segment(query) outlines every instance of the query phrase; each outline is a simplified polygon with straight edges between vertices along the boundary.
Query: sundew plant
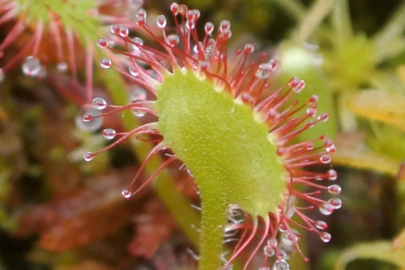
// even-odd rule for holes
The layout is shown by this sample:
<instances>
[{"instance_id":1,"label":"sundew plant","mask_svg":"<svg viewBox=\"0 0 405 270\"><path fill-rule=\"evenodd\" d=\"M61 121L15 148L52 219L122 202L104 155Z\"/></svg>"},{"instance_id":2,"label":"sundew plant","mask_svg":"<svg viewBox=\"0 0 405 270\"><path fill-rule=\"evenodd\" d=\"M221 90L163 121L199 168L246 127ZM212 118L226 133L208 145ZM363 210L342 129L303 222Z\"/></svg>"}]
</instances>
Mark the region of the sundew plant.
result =
<instances>
[{"instance_id":1,"label":"sundew plant","mask_svg":"<svg viewBox=\"0 0 405 270\"><path fill-rule=\"evenodd\" d=\"M289 269L288 259L294 251L298 251L307 260L299 245L301 236L297 227L316 233L323 242L330 242L331 236L326 230L329 226L323 221L310 218L307 212L317 209L324 215L329 215L343 204L339 198L324 199L321 193L339 194L341 189L338 185L322 183L337 180L337 172L330 167L331 155L337 150L332 142L324 133L304 142L296 139L315 125L322 125L330 116L326 113L317 113L318 97L313 95L302 103L298 97L305 88L305 82L295 76L279 88L274 88L270 80L277 67L277 59L271 59L264 53L255 61L249 60L256 47L252 44L247 44L232 55L228 53L228 40L232 37L231 22L223 20L216 29L213 23L206 22L202 37L196 32L200 11L175 3L170 6L175 28L167 27L167 18L163 15L156 16L156 25L147 24L147 12L141 8L137 13L136 23L153 41L159 44L159 49L146 45L142 39L131 35L127 26L116 24L111 26L111 33L122 40L122 48L110 46L108 38L99 37L98 46L128 59L128 70L123 70L107 57L103 58L100 63L101 67L120 73L141 87L128 104L109 104L102 98L93 98L93 108L104 111L100 116L84 115L82 121L91 122L96 118L131 110L135 116L154 115L157 120L142 125L128 132L117 132L113 129L107 128L102 132L106 139L117 139L110 146L97 152L85 152L84 159L88 161L130 137L153 136L155 144L128 188L121 192L126 199L132 198L150 182L163 169L176 160L181 160L194 178L201 200L201 218L199 254L199 269L230 269L240 257L245 269ZM141 171L151 158L160 153L164 153L166 157L160 167L145 181L138 184Z\"/></svg>"},{"instance_id":2,"label":"sundew plant","mask_svg":"<svg viewBox=\"0 0 405 270\"><path fill-rule=\"evenodd\" d=\"M362 0L237 0L227 1L195 0L147 1L135 0L0 0L0 269L163 270L281 270L289 269L310 270L405 269L405 4L403 0L382 1Z\"/></svg>"}]
</instances>

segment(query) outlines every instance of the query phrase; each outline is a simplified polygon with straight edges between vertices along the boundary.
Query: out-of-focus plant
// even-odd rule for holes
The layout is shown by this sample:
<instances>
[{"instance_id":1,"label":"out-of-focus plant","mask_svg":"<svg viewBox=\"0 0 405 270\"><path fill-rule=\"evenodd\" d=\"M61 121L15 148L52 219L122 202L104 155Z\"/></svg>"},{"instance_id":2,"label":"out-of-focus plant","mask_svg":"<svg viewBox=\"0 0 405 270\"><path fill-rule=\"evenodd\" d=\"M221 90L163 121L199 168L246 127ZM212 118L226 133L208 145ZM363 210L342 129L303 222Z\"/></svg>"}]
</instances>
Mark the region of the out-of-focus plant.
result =
<instances>
[{"instance_id":1,"label":"out-of-focus plant","mask_svg":"<svg viewBox=\"0 0 405 270\"><path fill-rule=\"evenodd\" d=\"M384 167L383 163L376 162L362 163L361 159L370 160L367 155L378 155L382 154L398 160L390 166L397 166L396 172L390 171L390 175L395 175L399 168L399 161L405 157L397 156L403 144L402 136L405 125L404 118L405 114L404 105L405 97L404 93L405 85L395 71L395 65L390 65L390 61L405 51L404 41L405 19L405 5L402 3L384 25L382 25L377 33L370 37L363 33L353 31L348 6L348 1L337 1L332 12L330 26L323 28L319 31L321 50L324 56L324 63L325 71L330 80L338 99L338 108L340 119L340 124L343 131L365 130L357 125L358 121L354 116L367 119L372 126L372 131L367 133L375 136L367 136L367 144L374 153L359 149L358 162L353 163L343 155L337 157L337 162L347 165L352 165L375 170L388 172ZM374 120L389 125L375 125ZM385 147L381 147L381 141L385 141ZM399 151L386 151L395 148ZM392 124L396 127L388 127Z\"/></svg>"},{"instance_id":2,"label":"out-of-focus plant","mask_svg":"<svg viewBox=\"0 0 405 270\"><path fill-rule=\"evenodd\" d=\"M47 66L55 65L59 71L63 72L69 69L76 80L79 67L85 70L87 97L90 101L92 96L93 60L98 61L98 52L94 45L94 41L100 33L106 33L105 23L120 22L130 22L130 14L142 6L143 1L116 1L112 0L106 1L93 0L77 1L47 1L35 2L23 0L1 0L0 5L0 24L9 27L4 39L0 44L0 57L3 58L0 70L1 81L6 76L6 72L18 63L22 62L21 69L24 74L30 77L37 77L42 78L46 76Z\"/></svg>"}]
</instances>

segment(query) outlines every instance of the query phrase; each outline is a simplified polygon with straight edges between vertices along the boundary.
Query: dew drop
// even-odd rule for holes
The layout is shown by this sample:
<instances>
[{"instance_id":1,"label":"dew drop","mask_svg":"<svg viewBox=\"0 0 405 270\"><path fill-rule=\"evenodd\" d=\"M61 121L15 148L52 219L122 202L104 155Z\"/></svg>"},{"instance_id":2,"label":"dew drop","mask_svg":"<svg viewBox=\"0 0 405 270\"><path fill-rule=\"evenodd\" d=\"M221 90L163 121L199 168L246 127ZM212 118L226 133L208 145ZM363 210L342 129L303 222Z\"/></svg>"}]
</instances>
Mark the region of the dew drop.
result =
<instances>
[{"instance_id":1,"label":"dew drop","mask_svg":"<svg viewBox=\"0 0 405 270\"><path fill-rule=\"evenodd\" d=\"M229 29L224 29L221 34L222 37L226 40L230 39L232 35L232 31Z\"/></svg>"},{"instance_id":2,"label":"dew drop","mask_svg":"<svg viewBox=\"0 0 405 270\"><path fill-rule=\"evenodd\" d=\"M323 202L319 207L320 212L324 215L331 215L334 209L333 205L329 202Z\"/></svg>"},{"instance_id":3,"label":"dew drop","mask_svg":"<svg viewBox=\"0 0 405 270\"><path fill-rule=\"evenodd\" d=\"M147 15L146 11L143 9L139 9L137 13L136 19L139 26L143 26L145 24Z\"/></svg>"},{"instance_id":4,"label":"dew drop","mask_svg":"<svg viewBox=\"0 0 405 270\"><path fill-rule=\"evenodd\" d=\"M277 255L276 255L278 259L285 259L285 260L289 258L289 257L286 251L282 249L280 249L277 251Z\"/></svg>"},{"instance_id":5,"label":"dew drop","mask_svg":"<svg viewBox=\"0 0 405 270\"><path fill-rule=\"evenodd\" d=\"M31 77L36 77L41 71L41 64L38 58L36 58L32 56L28 56L25 60L22 66L22 71L24 75Z\"/></svg>"},{"instance_id":6,"label":"dew drop","mask_svg":"<svg viewBox=\"0 0 405 270\"><path fill-rule=\"evenodd\" d=\"M266 257L270 257L274 256L276 252L275 252L274 248L273 248L270 246L265 246L263 250L264 254Z\"/></svg>"},{"instance_id":7,"label":"dew drop","mask_svg":"<svg viewBox=\"0 0 405 270\"><path fill-rule=\"evenodd\" d=\"M336 148L334 144L332 145L331 146L326 148L326 151L330 153L335 153L336 152Z\"/></svg>"},{"instance_id":8,"label":"dew drop","mask_svg":"<svg viewBox=\"0 0 405 270\"><path fill-rule=\"evenodd\" d=\"M146 18L147 14L145 10L144 9L140 9L139 11L138 9L137 16L141 16Z\"/></svg>"},{"instance_id":9,"label":"dew drop","mask_svg":"<svg viewBox=\"0 0 405 270\"><path fill-rule=\"evenodd\" d=\"M95 97L97 98L94 98L92 102L93 106L94 109L99 110L103 110L107 107L107 103L104 99L100 97Z\"/></svg>"},{"instance_id":10,"label":"dew drop","mask_svg":"<svg viewBox=\"0 0 405 270\"><path fill-rule=\"evenodd\" d=\"M294 93L298 94L304 89L306 84L305 85L305 81L301 80L300 81L295 87L292 88L292 89Z\"/></svg>"},{"instance_id":11,"label":"dew drop","mask_svg":"<svg viewBox=\"0 0 405 270\"><path fill-rule=\"evenodd\" d=\"M195 28L195 21L191 20L187 20L186 23L186 25L187 29L191 30Z\"/></svg>"},{"instance_id":12,"label":"dew drop","mask_svg":"<svg viewBox=\"0 0 405 270\"><path fill-rule=\"evenodd\" d=\"M188 11L186 16L188 20L190 20L197 21L200 16L200 11L196 9Z\"/></svg>"},{"instance_id":13,"label":"dew drop","mask_svg":"<svg viewBox=\"0 0 405 270\"><path fill-rule=\"evenodd\" d=\"M318 115L318 120L322 122L327 122L329 118L329 114L328 113L325 113L321 114L319 117Z\"/></svg>"},{"instance_id":14,"label":"dew drop","mask_svg":"<svg viewBox=\"0 0 405 270\"><path fill-rule=\"evenodd\" d=\"M314 117L316 115L317 111L317 109L312 107L308 108L307 108L306 112L307 116L312 117Z\"/></svg>"},{"instance_id":15,"label":"dew drop","mask_svg":"<svg viewBox=\"0 0 405 270\"><path fill-rule=\"evenodd\" d=\"M300 82L302 80L298 79L300 78L294 77L290 79L288 83L288 85L292 88L298 87L297 86Z\"/></svg>"},{"instance_id":16,"label":"dew drop","mask_svg":"<svg viewBox=\"0 0 405 270\"><path fill-rule=\"evenodd\" d=\"M174 47L178 45L179 43L179 36L175 34L171 34L167 36L166 40L167 44L168 44L172 47Z\"/></svg>"},{"instance_id":17,"label":"dew drop","mask_svg":"<svg viewBox=\"0 0 405 270\"><path fill-rule=\"evenodd\" d=\"M285 225L284 224L280 224L279 226L279 230L280 232L284 232L288 230L287 229Z\"/></svg>"},{"instance_id":18,"label":"dew drop","mask_svg":"<svg viewBox=\"0 0 405 270\"><path fill-rule=\"evenodd\" d=\"M333 184L335 185L328 186L328 189L329 193L334 194L340 194L341 190L341 187L339 185Z\"/></svg>"},{"instance_id":19,"label":"dew drop","mask_svg":"<svg viewBox=\"0 0 405 270\"><path fill-rule=\"evenodd\" d=\"M337 179L337 172L335 170L331 169L329 171L328 169L327 175L329 180L333 181Z\"/></svg>"},{"instance_id":20,"label":"dew drop","mask_svg":"<svg viewBox=\"0 0 405 270\"><path fill-rule=\"evenodd\" d=\"M172 3L170 7L171 10L174 15L177 15L178 13L179 5L176 3Z\"/></svg>"},{"instance_id":21,"label":"dew drop","mask_svg":"<svg viewBox=\"0 0 405 270\"><path fill-rule=\"evenodd\" d=\"M329 147L333 145L333 144L332 140L325 136L324 141L324 145L325 147Z\"/></svg>"},{"instance_id":22,"label":"dew drop","mask_svg":"<svg viewBox=\"0 0 405 270\"><path fill-rule=\"evenodd\" d=\"M287 246L291 246L295 243L298 242L301 237L297 230L293 229L291 229L291 232L289 231L284 232L281 236L281 240L283 244Z\"/></svg>"},{"instance_id":23,"label":"dew drop","mask_svg":"<svg viewBox=\"0 0 405 270\"><path fill-rule=\"evenodd\" d=\"M336 152L336 148L335 145L331 139L326 138L324 143L324 147L325 147L327 152L332 152L330 153Z\"/></svg>"},{"instance_id":24,"label":"dew drop","mask_svg":"<svg viewBox=\"0 0 405 270\"><path fill-rule=\"evenodd\" d=\"M338 198L333 198L328 201L332 206L335 209L340 209L342 205L342 201Z\"/></svg>"},{"instance_id":25,"label":"dew drop","mask_svg":"<svg viewBox=\"0 0 405 270\"><path fill-rule=\"evenodd\" d=\"M277 110L278 109L272 108L268 111L268 112L267 116L271 119L274 120L279 118L280 116L280 115Z\"/></svg>"},{"instance_id":26,"label":"dew drop","mask_svg":"<svg viewBox=\"0 0 405 270\"><path fill-rule=\"evenodd\" d=\"M213 38L209 38L207 42L207 48L209 48L213 49L216 44L216 40Z\"/></svg>"},{"instance_id":27,"label":"dew drop","mask_svg":"<svg viewBox=\"0 0 405 270\"><path fill-rule=\"evenodd\" d=\"M125 26L120 26L119 29L119 34L120 36L125 38L126 37L128 36L129 32L128 28Z\"/></svg>"},{"instance_id":28,"label":"dew drop","mask_svg":"<svg viewBox=\"0 0 405 270\"><path fill-rule=\"evenodd\" d=\"M313 143L311 143L309 142L305 144L305 148L307 151L311 151L315 148L314 147Z\"/></svg>"},{"instance_id":29,"label":"dew drop","mask_svg":"<svg viewBox=\"0 0 405 270\"><path fill-rule=\"evenodd\" d=\"M109 129L104 129L102 133L104 138L108 140L114 139L116 135L116 131L114 129L108 128Z\"/></svg>"},{"instance_id":30,"label":"dew drop","mask_svg":"<svg viewBox=\"0 0 405 270\"><path fill-rule=\"evenodd\" d=\"M320 162L324 164L327 164L331 162L331 157L328 155L322 155L320 158Z\"/></svg>"},{"instance_id":31,"label":"dew drop","mask_svg":"<svg viewBox=\"0 0 405 270\"><path fill-rule=\"evenodd\" d=\"M203 70L208 70L210 66L210 62L208 61L201 61L199 62L200 66L200 69Z\"/></svg>"},{"instance_id":32,"label":"dew drop","mask_svg":"<svg viewBox=\"0 0 405 270\"><path fill-rule=\"evenodd\" d=\"M92 132L97 130L102 126L103 122L103 118L101 117L94 117L100 114L98 113L101 113L97 110L92 108L90 109L84 110L83 115L82 113L83 116L79 115L76 117L75 122L76 125L79 129L87 131L92 131Z\"/></svg>"},{"instance_id":33,"label":"dew drop","mask_svg":"<svg viewBox=\"0 0 405 270\"><path fill-rule=\"evenodd\" d=\"M246 44L244 48L244 52L245 54L249 54L254 52L254 45L249 43L250 44Z\"/></svg>"},{"instance_id":34,"label":"dew drop","mask_svg":"<svg viewBox=\"0 0 405 270\"><path fill-rule=\"evenodd\" d=\"M273 270L289 270L290 268L288 263L284 260L278 260L274 263L273 268Z\"/></svg>"},{"instance_id":35,"label":"dew drop","mask_svg":"<svg viewBox=\"0 0 405 270\"><path fill-rule=\"evenodd\" d=\"M129 199L132 195L130 191L128 190L123 190L121 193L124 198Z\"/></svg>"},{"instance_id":36,"label":"dew drop","mask_svg":"<svg viewBox=\"0 0 405 270\"><path fill-rule=\"evenodd\" d=\"M93 157L94 159L95 154L91 152L85 152L83 155L84 160L88 162L92 160L93 160Z\"/></svg>"},{"instance_id":37,"label":"dew drop","mask_svg":"<svg viewBox=\"0 0 405 270\"><path fill-rule=\"evenodd\" d=\"M276 64L272 63L263 63L265 64L260 64L255 74L257 78L261 79L265 79L269 77L271 73L274 69ZM271 60L274 61L276 60Z\"/></svg>"},{"instance_id":38,"label":"dew drop","mask_svg":"<svg viewBox=\"0 0 405 270\"><path fill-rule=\"evenodd\" d=\"M3 81L5 77L4 72L2 68L0 68L0 82L2 82Z\"/></svg>"},{"instance_id":39,"label":"dew drop","mask_svg":"<svg viewBox=\"0 0 405 270\"><path fill-rule=\"evenodd\" d=\"M98 47L102 48L106 48L108 47L108 43L107 39L103 38L99 38L97 42Z\"/></svg>"},{"instance_id":40,"label":"dew drop","mask_svg":"<svg viewBox=\"0 0 405 270\"><path fill-rule=\"evenodd\" d=\"M288 246L290 246L294 243L293 239L293 235L292 237L289 232L285 232L283 233L282 233L281 237L281 241L284 245Z\"/></svg>"},{"instance_id":41,"label":"dew drop","mask_svg":"<svg viewBox=\"0 0 405 270\"><path fill-rule=\"evenodd\" d=\"M328 228L328 226L326 222L322 221L318 220L320 221L316 221L315 224L316 228L322 230L324 230Z\"/></svg>"},{"instance_id":42,"label":"dew drop","mask_svg":"<svg viewBox=\"0 0 405 270\"><path fill-rule=\"evenodd\" d=\"M103 57L100 62L100 66L105 69L109 69L111 67L112 63L110 59L105 57Z\"/></svg>"},{"instance_id":43,"label":"dew drop","mask_svg":"<svg viewBox=\"0 0 405 270\"><path fill-rule=\"evenodd\" d=\"M222 31L227 29L229 30L231 26L231 25L230 21L224 20L220 22L220 30L222 30Z\"/></svg>"},{"instance_id":44,"label":"dew drop","mask_svg":"<svg viewBox=\"0 0 405 270\"><path fill-rule=\"evenodd\" d=\"M129 66L128 70L131 76L136 77L138 77L138 72L136 70L134 66Z\"/></svg>"},{"instance_id":45,"label":"dew drop","mask_svg":"<svg viewBox=\"0 0 405 270\"><path fill-rule=\"evenodd\" d=\"M214 30L214 24L210 22L207 22L205 25L205 32L207 35L211 35Z\"/></svg>"},{"instance_id":46,"label":"dew drop","mask_svg":"<svg viewBox=\"0 0 405 270\"><path fill-rule=\"evenodd\" d=\"M310 100L309 98L309 102L315 105L316 105L317 101L318 103L319 97L316 95L311 95Z\"/></svg>"},{"instance_id":47,"label":"dew drop","mask_svg":"<svg viewBox=\"0 0 405 270\"><path fill-rule=\"evenodd\" d=\"M111 25L110 28L110 32L115 35L118 35L119 33L119 25L114 24L116 25Z\"/></svg>"},{"instance_id":48,"label":"dew drop","mask_svg":"<svg viewBox=\"0 0 405 270\"><path fill-rule=\"evenodd\" d=\"M167 20L165 16L164 15L160 15L158 16L157 17L156 22L158 27L162 29L166 27L165 26L167 25Z\"/></svg>"},{"instance_id":49,"label":"dew drop","mask_svg":"<svg viewBox=\"0 0 405 270\"><path fill-rule=\"evenodd\" d=\"M323 242L327 243L331 240L331 236L330 234L326 232L322 232L321 234L320 232L320 237Z\"/></svg>"},{"instance_id":50,"label":"dew drop","mask_svg":"<svg viewBox=\"0 0 405 270\"><path fill-rule=\"evenodd\" d=\"M140 50L138 49L144 45L144 43L143 39L139 38L140 37L136 37L132 39L134 48L134 50Z\"/></svg>"},{"instance_id":51,"label":"dew drop","mask_svg":"<svg viewBox=\"0 0 405 270\"><path fill-rule=\"evenodd\" d=\"M241 96L242 101L246 104L255 104L255 102L256 102L254 97L251 94L247 93L243 93Z\"/></svg>"},{"instance_id":52,"label":"dew drop","mask_svg":"<svg viewBox=\"0 0 405 270\"><path fill-rule=\"evenodd\" d=\"M61 62L57 64L57 70L61 72L65 72L67 70L68 66L66 62Z\"/></svg>"},{"instance_id":53,"label":"dew drop","mask_svg":"<svg viewBox=\"0 0 405 270\"><path fill-rule=\"evenodd\" d=\"M278 243L277 239L273 238L272 238L267 241L267 245L275 249L277 247Z\"/></svg>"}]
</instances>

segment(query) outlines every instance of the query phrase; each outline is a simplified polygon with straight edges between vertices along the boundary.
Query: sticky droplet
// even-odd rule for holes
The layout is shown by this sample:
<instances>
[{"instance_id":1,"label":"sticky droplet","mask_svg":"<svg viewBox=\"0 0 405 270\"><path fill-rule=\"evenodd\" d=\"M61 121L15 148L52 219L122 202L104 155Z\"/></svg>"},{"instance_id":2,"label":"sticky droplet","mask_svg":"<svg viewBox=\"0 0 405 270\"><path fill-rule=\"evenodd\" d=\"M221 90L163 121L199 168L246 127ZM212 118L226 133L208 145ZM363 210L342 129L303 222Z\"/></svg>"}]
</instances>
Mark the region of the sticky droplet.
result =
<instances>
[{"instance_id":1,"label":"sticky droplet","mask_svg":"<svg viewBox=\"0 0 405 270\"><path fill-rule=\"evenodd\" d=\"M28 56L25 60L22 66L22 70L23 74L30 77L34 77L38 76L41 71L41 64L38 58L36 58L32 56Z\"/></svg>"},{"instance_id":2,"label":"sticky droplet","mask_svg":"<svg viewBox=\"0 0 405 270\"><path fill-rule=\"evenodd\" d=\"M61 72L65 72L67 70L68 66L66 62L61 62L57 64L57 70Z\"/></svg>"},{"instance_id":3,"label":"sticky droplet","mask_svg":"<svg viewBox=\"0 0 405 270\"><path fill-rule=\"evenodd\" d=\"M94 98L92 102L93 106L94 109L99 110L103 110L107 107L107 103L103 98L97 97L95 98Z\"/></svg>"},{"instance_id":4,"label":"sticky droplet","mask_svg":"<svg viewBox=\"0 0 405 270\"><path fill-rule=\"evenodd\" d=\"M93 160L93 157L94 159L95 154L91 152L85 152L83 155L84 160L88 162L92 160Z\"/></svg>"},{"instance_id":5,"label":"sticky droplet","mask_svg":"<svg viewBox=\"0 0 405 270\"><path fill-rule=\"evenodd\" d=\"M105 57L101 59L100 63L100 67L104 68L105 69L109 69L111 67L112 63L110 59Z\"/></svg>"},{"instance_id":6,"label":"sticky droplet","mask_svg":"<svg viewBox=\"0 0 405 270\"><path fill-rule=\"evenodd\" d=\"M321 240L326 243L330 241L331 240L331 236L330 234L326 232L322 232L320 235Z\"/></svg>"},{"instance_id":7,"label":"sticky droplet","mask_svg":"<svg viewBox=\"0 0 405 270\"><path fill-rule=\"evenodd\" d=\"M108 140L114 139L116 135L116 131L114 129L108 128L109 129L104 129L102 133L104 138Z\"/></svg>"},{"instance_id":8,"label":"sticky droplet","mask_svg":"<svg viewBox=\"0 0 405 270\"><path fill-rule=\"evenodd\" d=\"M99 115L99 111L95 109L91 108L92 109L87 109L83 111L83 114L79 114L76 118L75 121L76 127L82 130L90 131L92 132L97 130L102 126L103 122L103 118L101 117L95 117Z\"/></svg>"},{"instance_id":9,"label":"sticky droplet","mask_svg":"<svg viewBox=\"0 0 405 270\"><path fill-rule=\"evenodd\" d=\"M123 190L121 193L124 198L129 199L132 195L130 191L128 190Z\"/></svg>"}]
</instances>

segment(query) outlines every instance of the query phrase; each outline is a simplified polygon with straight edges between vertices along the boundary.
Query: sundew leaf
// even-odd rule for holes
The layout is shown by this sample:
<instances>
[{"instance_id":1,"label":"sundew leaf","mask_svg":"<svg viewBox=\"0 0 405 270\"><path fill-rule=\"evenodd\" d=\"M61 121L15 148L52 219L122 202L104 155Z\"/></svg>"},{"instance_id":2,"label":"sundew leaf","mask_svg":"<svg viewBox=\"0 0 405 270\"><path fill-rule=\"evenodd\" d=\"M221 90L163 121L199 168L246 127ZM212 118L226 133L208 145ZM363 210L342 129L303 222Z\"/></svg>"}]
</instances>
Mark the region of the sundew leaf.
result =
<instances>
[{"instance_id":1,"label":"sundew leaf","mask_svg":"<svg viewBox=\"0 0 405 270\"><path fill-rule=\"evenodd\" d=\"M382 122L392 124L401 129L405 131L405 96L400 94L390 93L386 91L380 90L366 90L355 94L347 104L348 109L358 116L373 120L381 121Z\"/></svg>"},{"instance_id":2,"label":"sundew leaf","mask_svg":"<svg viewBox=\"0 0 405 270\"><path fill-rule=\"evenodd\" d=\"M237 103L226 91L218 92L210 81L198 78L192 73L178 71L172 75L165 77L165 81L159 89L159 97L156 104L156 110L159 117L158 129L164 137L164 141L186 165L191 171L198 186L202 201L202 218L201 225L199 269L220 269L222 263L218 256L222 251L223 231L217 230L226 224L227 216L227 208L234 203L253 217L265 217L272 211L277 208L285 183L283 177L283 167L278 160L277 151L275 145L270 143L267 124L255 120L255 116L250 107L243 103Z\"/></svg>"},{"instance_id":3,"label":"sundew leaf","mask_svg":"<svg viewBox=\"0 0 405 270\"><path fill-rule=\"evenodd\" d=\"M375 242L359 244L353 247L348 249L340 255L335 265L335 270L342 270L346 269L347 264L354 260L361 259L371 259L389 263L393 264L400 267L405 267L405 249L398 250L394 250L390 241L380 241L379 242Z\"/></svg>"}]
</instances>

